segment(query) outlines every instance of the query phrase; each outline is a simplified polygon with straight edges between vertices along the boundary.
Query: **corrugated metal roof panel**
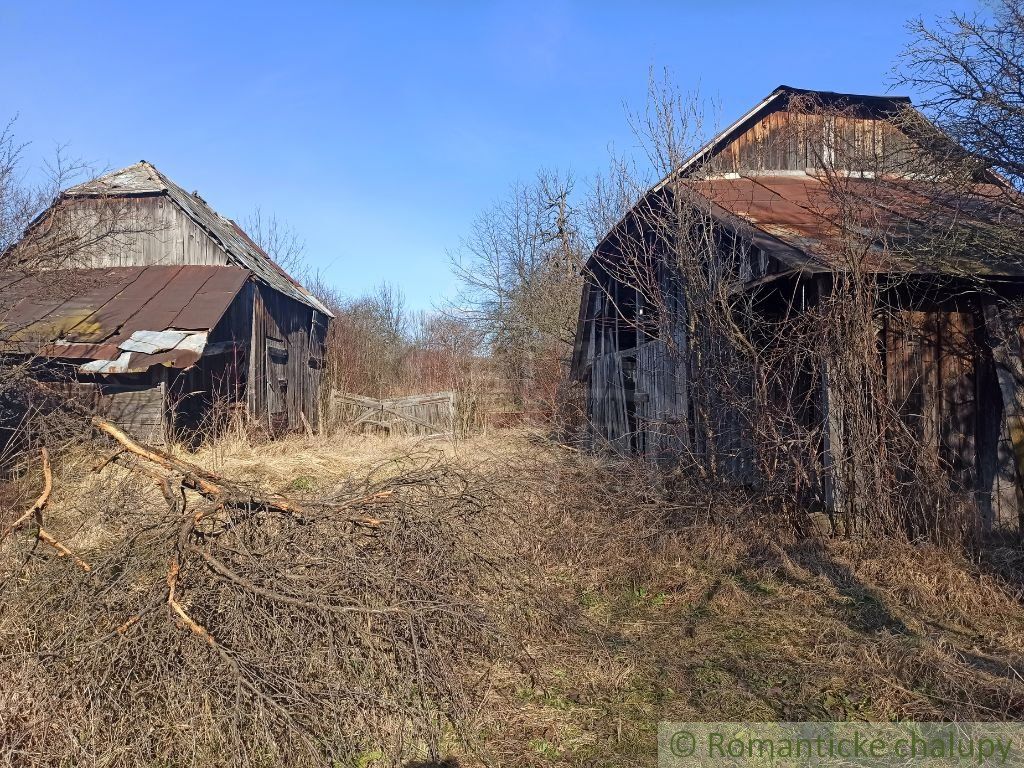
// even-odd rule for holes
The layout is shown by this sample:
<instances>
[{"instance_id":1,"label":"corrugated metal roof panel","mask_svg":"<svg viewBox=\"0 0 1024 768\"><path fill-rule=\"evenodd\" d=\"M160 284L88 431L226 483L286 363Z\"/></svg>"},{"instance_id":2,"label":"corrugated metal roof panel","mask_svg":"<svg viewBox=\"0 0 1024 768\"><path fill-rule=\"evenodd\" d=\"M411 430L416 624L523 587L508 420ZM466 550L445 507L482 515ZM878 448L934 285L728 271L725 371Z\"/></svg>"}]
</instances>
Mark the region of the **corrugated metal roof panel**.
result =
<instances>
[{"instance_id":1,"label":"corrugated metal roof panel","mask_svg":"<svg viewBox=\"0 0 1024 768\"><path fill-rule=\"evenodd\" d=\"M827 269L842 269L850 266L842 261L850 247L864 251L859 267L875 271L884 271L1024 277L1024 257L986 252L981 244L969 251L957 252L951 249L930 250L929 227L920 220L922 216L940 217L963 230L983 227L995 216L991 208L998 199L991 185L977 184L972 191L944 197L921 181L844 179L839 190L815 176L779 176L759 175L679 181L681 188L692 189L711 204L805 255L817 266ZM920 244L913 239L921 234Z\"/></svg>"},{"instance_id":2,"label":"corrugated metal roof panel","mask_svg":"<svg viewBox=\"0 0 1024 768\"><path fill-rule=\"evenodd\" d=\"M220 318L223 313L222 307L227 306L238 292L237 275L234 269L226 271L216 269L209 278L184 306L171 322L170 327L185 329L193 325L196 329L205 328L212 328Z\"/></svg>"},{"instance_id":3,"label":"corrugated metal roof panel","mask_svg":"<svg viewBox=\"0 0 1024 768\"><path fill-rule=\"evenodd\" d=\"M189 367L203 354L208 332L213 329L250 276L249 271L236 267L193 266L154 266L139 268L115 268L0 276L0 334L7 349L35 352L60 358L117 362L116 366L102 366L105 372L142 370L158 362L176 367Z\"/></svg>"}]
</instances>

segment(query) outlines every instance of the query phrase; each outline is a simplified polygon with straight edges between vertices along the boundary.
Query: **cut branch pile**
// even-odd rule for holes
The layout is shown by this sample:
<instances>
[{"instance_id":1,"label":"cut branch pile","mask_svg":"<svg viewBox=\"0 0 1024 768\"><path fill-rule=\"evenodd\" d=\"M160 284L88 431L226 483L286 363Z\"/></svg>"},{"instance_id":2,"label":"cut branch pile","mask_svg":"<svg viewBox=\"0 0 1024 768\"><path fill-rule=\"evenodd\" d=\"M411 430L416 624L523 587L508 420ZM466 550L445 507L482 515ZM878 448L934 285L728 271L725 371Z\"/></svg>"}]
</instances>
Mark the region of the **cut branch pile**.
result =
<instances>
[{"instance_id":1,"label":"cut branch pile","mask_svg":"<svg viewBox=\"0 0 1024 768\"><path fill-rule=\"evenodd\" d=\"M298 519L302 518L303 514L301 509L283 497L275 498L258 498L248 494L225 479L216 476L190 463L172 456L153 447L144 446L135 441L113 424L98 417L92 417L93 424L102 432L116 440L124 449L139 457L157 465L160 469L146 467L145 472L155 475L163 484L172 473L178 475L183 486L195 491L219 505L243 508L256 508L288 514ZM110 457L115 461L124 456L123 452L119 451ZM109 462L105 461L97 467L101 471Z\"/></svg>"},{"instance_id":2,"label":"cut branch pile","mask_svg":"<svg viewBox=\"0 0 1024 768\"><path fill-rule=\"evenodd\" d=\"M85 493L103 532L90 537L88 576L66 569L35 569L29 579L9 580L11 617L20 631L0 637L26 665L24 673L38 686L25 717L52 755L54 733L103 734L103 743L120 743L131 756L111 764L153 764L181 754L184 743L198 762L301 765L348 764L378 752L396 760L435 754L478 714L491 666L518 650L531 605L516 521L485 471L466 472L439 453L402 455L296 499L233 480L133 438L108 421L95 418L98 439L112 441L92 467L110 501ZM59 751L87 763L90 745L68 738ZM183 741L181 723L202 724L201 732Z\"/></svg>"}]
</instances>

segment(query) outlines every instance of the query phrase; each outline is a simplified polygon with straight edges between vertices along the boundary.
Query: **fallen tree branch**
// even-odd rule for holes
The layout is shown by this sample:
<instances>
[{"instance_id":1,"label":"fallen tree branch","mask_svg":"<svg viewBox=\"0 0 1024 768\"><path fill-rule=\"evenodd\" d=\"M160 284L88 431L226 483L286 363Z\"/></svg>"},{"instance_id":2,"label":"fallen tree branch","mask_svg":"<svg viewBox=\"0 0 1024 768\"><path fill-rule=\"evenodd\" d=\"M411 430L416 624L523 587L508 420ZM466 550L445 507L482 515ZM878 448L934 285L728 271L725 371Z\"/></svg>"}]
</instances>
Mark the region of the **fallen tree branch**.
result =
<instances>
[{"instance_id":1,"label":"fallen tree branch","mask_svg":"<svg viewBox=\"0 0 1024 768\"><path fill-rule=\"evenodd\" d=\"M394 489L389 489L365 496L338 503L319 503L323 506L335 510L343 510L365 504L379 503L389 498L394 495ZM362 517L352 517L348 518L349 522L355 525L371 528L379 528L385 521L374 517L364 516Z\"/></svg>"},{"instance_id":2,"label":"fallen tree branch","mask_svg":"<svg viewBox=\"0 0 1024 768\"><path fill-rule=\"evenodd\" d=\"M40 450L44 482L43 490L35 502L17 519L6 529L0 539L2 541L18 530L27 522L34 517L41 523L41 513L48 503L52 491L53 483L52 471L47 449L43 446Z\"/></svg>"},{"instance_id":3,"label":"fallen tree branch","mask_svg":"<svg viewBox=\"0 0 1024 768\"><path fill-rule=\"evenodd\" d=\"M40 527L37 534L39 539L53 548L57 551L59 557L69 556L78 568L87 573L91 571L91 566L66 546L50 534L44 529Z\"/></svg>"},{"instance_id":4,"label":"fallen tree branch","mask_svg":"<svg viewBox=\"0 0 1024 768\"><path fill-rule=\"evenodd\" d=\"M92 468L92 472L97 473L101 472L107 465L114 461L124 453L125 449L123 448L118 448L118 449L95 463Z\"/></svg>"},{"instance_id":5,"label":"fallen tree branch","mask_svg":"<svg viewBox=\"0 0 1024 768\"><path fill-rule=\"evenodd\" d=\"M181 474L181 483L186 487L217 503L235 507L257 507L286 514L300 520L304 518L304 511L300 507L284 497L265 498L246 493L240 489L233 486L226 480L216 476L186 461L173 457L150 446L146 446L137 442L112 423L98 417L93 417L92 422L96 428L110 436L130 452L167 470Z\"/></svg>"},{"instance_id":6,"label":"fallen tree branch","mask_svg":"<svg viewBox=\"0 0 1024 768\"><path fill-rule=\"evenodd\" d=\"M399 607L371 608L356 605L340 606L325 603L321 600L312 600L300 598L261 586L250 580L243 577L231 570L228 566L204 549L193 545L188 550L203 559L214 573L225 582L236 585L249 592L266 598L276 603L287 604L303 608L339 613L361 613L369 615L402 614L408 612Z\"/></svg>"},{"instance_id":7,"label":"fallen tree branch","mask_svg":"<svg viewBox=\"0 0 1024 768\"><path fill-rule=\"evenodd\" d=\"M172 561L167 576L168 595L167 603L183 622L188 629L212 646L217 647L218 643L208 630L189 616L176 598L177 577L180 571L180 566L177 556Z\"/></svg>"},{"instance_id":8,"label":"fallen tree branch","mask_svg":"<svg viewBox=\"0 0 1024 768\"><path fill-rule=\"evenodd\" d=\"M103 526L103 534L83 552L93 568L85 575L71 563L80 534L64 545L49 534L70 535L69 522L53 516L64 506L63 473L54 457L52 488L37 545L31 516L3 550L36 544L36 561L50 564L12 582L18 601L10 610L29 629L15 638L38 682L40 712L84 708L97 679L111 705L98 720L73 721L74 726L127 735L125 747L146 756L153 734L131 708L140 697L151 697L157 717L210 724L211 743L238 752L252 747L297 764L345 764L366 750L344 725L354 721L372 731L373 744L435 739L439 723L458 725L480 688L475 674L460 676L465 663L506 658L505 612L520 618L517 600L492 601L493 590L509 595L516 587L498 564L507 551L505 525L492 535L485 506L492 497L490 475L472 475L440 454L410 453L353 469L293 501L273 495L276 489L203 464L205 457L162 445L154 447L109 422L93 424L92 451L82 469L90 473L81 510ZM0 533L31 504L44 485L37 452L29 455L32 482L23 503L0 522ZM66 648L73 648L75 664L34 663ZM302 509L301 524L287 511Z\"/></svg>"}]
</instances>

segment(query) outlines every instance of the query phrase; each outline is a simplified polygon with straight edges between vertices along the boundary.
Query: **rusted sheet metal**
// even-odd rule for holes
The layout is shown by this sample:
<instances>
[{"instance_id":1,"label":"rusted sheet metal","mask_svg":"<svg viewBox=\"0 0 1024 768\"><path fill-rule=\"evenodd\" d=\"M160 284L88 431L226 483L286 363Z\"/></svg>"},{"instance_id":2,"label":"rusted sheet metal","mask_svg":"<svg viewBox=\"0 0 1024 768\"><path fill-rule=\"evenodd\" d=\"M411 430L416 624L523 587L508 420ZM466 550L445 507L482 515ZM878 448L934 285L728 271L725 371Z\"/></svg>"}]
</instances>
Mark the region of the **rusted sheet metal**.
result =
<instances>
[{"instance_id":1,"label":"rusted sheet metal","mask_svg":"<svg viewBox=\"0 0 1024 768\"><path fill-rule=\"evenodd\" d=\"M87 270L88 274L69 276L65 272L51 271L30 275L15 273L5 273L3 286L0 290L0 325L6 329L5 338L9 341L21 340L34 341L41 334L44 339L57 338L115 295L124 286L121 277L109 275L107 270ZM129 271L134 275L141 270L133 268ZM130 279L131 275L125 275L123 279Z\"/></svg>"},{"instance_id":2,"label":"rusted sheet metal","mask_svg":"<svg viewBox=\"0 0 1024 768\"><path fill-rule=\"evenodd\" d=\"M61 340L41 347L39 354L50 357L74 359L112 360L120 356L121 351L116 343L105 344L71 343ZM31 348L24 351L32 352Z\"/></svg>"},{"instance_id":3,"label":"rusted sheet metal","mask_svg":"<svg viewBox=\"0 0 1024 768\"><path fill-rule=\"evenodd\" d=\"M712 203L809 256L827 260L833 249L832 239L837 235L826 210L820 207L824 202L817 199L818 193L822 192L821 183L811 177L775 179L741 177L688 182ZM775 186L774 181L782 182Z\"/></svg>"},{"instance_id":4,"label":"rusted sheet metal","mask_svg":"<svg viewBox=\"0 0 1024 768\"><path fill-rule=\"evenodd\" d=\"M237 294L240 288L239 277L236 269L223 269L217 268L199 290L195 292L168 326L174 328L211 329L221 318L225 309Z\"/></svg>"},{"instance_id":5,"label":"rusted sheet metal","mask_svg":"<svg viewBox=\"0 0 1024 768\"><path fill-rule=\"evenodd\" d=\"M190 266L153 266L138 268L116 268L46 273L37 276L0 276L0 341L7 350L41 353L46 356L92 361L83 365L85 372L116 373L143 371L157 363L180 369L192 366L205 352L208 336L250 276L246 270L234 267Z\"/></svg>"},{"instance_id":6,"label":"rusted sheet metal","mask_svg":"<svg viewBox=\"0 0 1024 768\"><path fill-rule=\"evenodd\" d=\"M206 325L207 318L196 318L182 315L182 310L209 280L219 267L208 267L182 266L177 273L173 274L153 297L144 305L144 309L133 314L120 325L121 333L130 335L138 331L155 331L165 329L194 330L209 330L213 325ZM229 301L218 306L209 307L216 314L215 323L227 308Z\"/></svg>"},{"instance_id":7,"label":"rusted sheet metal","mask_svg":"<svg viewBox=\"0 0 1024 768\"><path fill-rule=\"evenodd\" d=\"M969 253L942 253L940 262L935 252L926 248L916 255L911 247L889 248L893 242L909 243L916 232L922 235L922 244L927 245L927 231L919 219L923 210L933 216L948 213L948 220L964 227L984 227L984 219L994 217L989 187L980 183L971 195L942 200L919 182L898 184L861 179L846 179L838 192L814 175L760 175L688 180L681 183L708 201L714 210L723 211L807 256L812 265L827 269L841 269L848 266L843 259L857 257L861 268L877 271L904 271L951 274L1024 276L1024 266L1020 259L998 259L977 249ZM850 241L848 235L859 235L863 240ZM850 254L851 246L864 251Z\"/></svg>"},{"instance_id":8,"label":"rusted sheet metal","mask_svg":"<svg viewBox=\"0 0 1024 768\"><path fill-rule=\"evenodd\" d=\"M128 351L122 351L117 358L110 360L92 360L79 366L81 371L87 373L114 374L141 373L156 365L162 365L177 369L187 369L196 363L203 356L204 350L201 346L199 349L173 349L150 353L144 353ZM205 334L195 334L205 339Z\"/></svg>"},{"instance_id":9,"label":"rusted sheet metal","mask_svg":"<svg viewBox=\"0 0 1024 768\"><path fill-rule=\"evenodd\" d=\"M93 312L84 318L82 322L65 334L65 338L76 341L102 341L110 338L113 333L120 333L127 323L134 318L144 321L161 302L171 298L164 290L185 267L176 266L160 268L143 268L109 301L96 305ZM158 323L143 323L149 327L156 327ZM127 330L128 336L135 328Z\"/></svg>"}]
</instances>

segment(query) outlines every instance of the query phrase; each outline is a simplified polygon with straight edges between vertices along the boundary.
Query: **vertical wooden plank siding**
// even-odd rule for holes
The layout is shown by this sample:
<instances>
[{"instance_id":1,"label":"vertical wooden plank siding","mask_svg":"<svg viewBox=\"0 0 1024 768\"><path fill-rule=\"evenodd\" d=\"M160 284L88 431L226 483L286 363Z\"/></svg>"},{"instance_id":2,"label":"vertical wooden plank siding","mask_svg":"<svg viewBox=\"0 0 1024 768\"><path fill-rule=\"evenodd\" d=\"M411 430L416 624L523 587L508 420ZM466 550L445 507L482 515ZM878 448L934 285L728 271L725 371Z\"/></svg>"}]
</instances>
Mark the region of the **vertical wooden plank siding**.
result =
<instances>
[{"instance_id":1,"label":"vertical wooden plank siding","mask_svg":"<svg viewBox=\"0 0 1024 768\"><path fill-rule=\"evenodd\" d=\"M989 303L982 309L987 332L992 340L992 352L1003 408L1003 414L999 447L999 479L1000 485L998 498L1002 505L1015 505L1017 514L1017 524L1024 529L1021 519L1024 515L1024 345L1021 338L1021 329L1007 322L996 305ZM1009 510L999 509L999 517L1005 519L1010 517ZM1013 487L1012 495L1009 486Z\"/></svg>"},{"instance_id":2,"label":"vertical wooden plank siding","mask_svg":"<svg viewBox=\"0 0 1024 768\"><path fill-rule=\"evenodd\" d=\"M685 391L685 382L679 382L685 369L664 341L653 340L637 346L636 365L636 391L635 395L637 430L642 442L643 454L649 461L664 462L678 456L685 445L685 417L686 399L679 394Z\"/></svg>"},{"instance_id":3,"label":"vertical wooden plank siding","mask_svg":"<svg viewBox=\"0 0 1024 768\"><path fill-rule=\"evenodd\" d=\"M871 116L811 114L794 110L780 109L763 117L737 136L710 161L710 170L720 173L779 171L799 172L838 162L855 170L873 170L880 159L897 164L904 160L901 150L908 140L892 123L883 118Z\"/></svg>"},{"instance_id":4,"label":"vertical wooden plank siding","mask_svg":"<svg viewBox=\"0 0 1024 768\"><path fill-rule=\"evenodd\" d=\"M96 247L84 250L79 256L83 261L78 266L95 268L164 265L196 265L223 266L231 263L221 246L203 229L163 195L126 198L95 199L76 198L64 202L58 215L76 223L71 225L86 231L102 231L113 224L121 234L114 238L99 238Z\"/></svg>"},{"instance_id":5,"label":"vertical wooden plank siding","mask_svg":"<svg viewBox=\"0 0 1024 768\"><path fill-rule=\"evenodd\" d=\"M303 419L315 428L319 424L320 406L320 364L323 354L325 324L315 316L314 310L260 283L253 294L252 337L249 370L248 402L251 413L266 424L271 430L304 428Z\"/></svg>"}]
</instances>

